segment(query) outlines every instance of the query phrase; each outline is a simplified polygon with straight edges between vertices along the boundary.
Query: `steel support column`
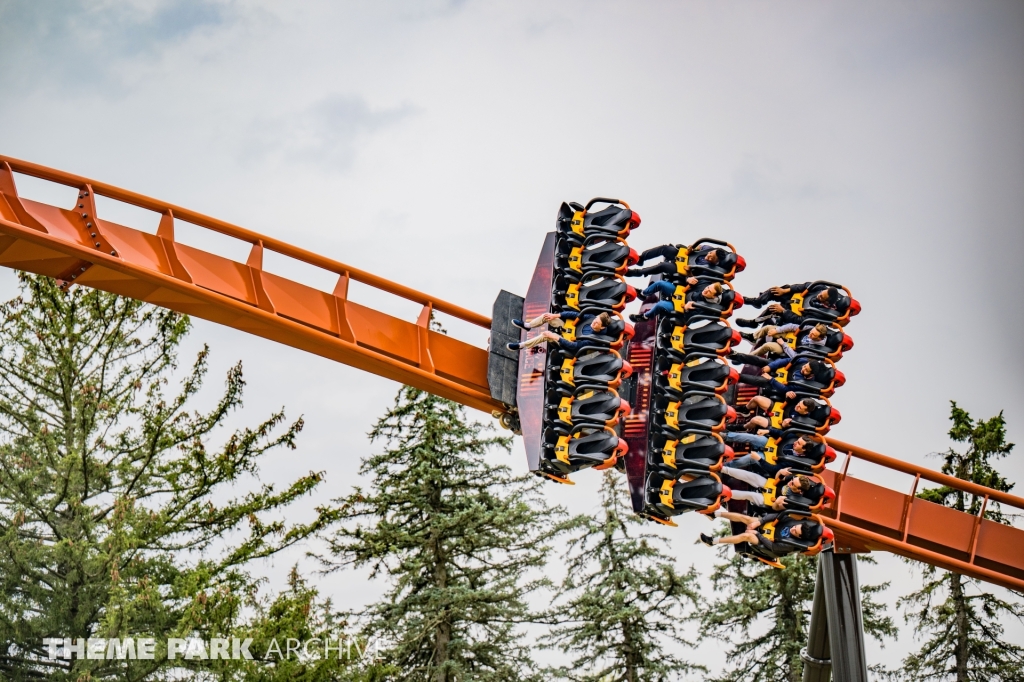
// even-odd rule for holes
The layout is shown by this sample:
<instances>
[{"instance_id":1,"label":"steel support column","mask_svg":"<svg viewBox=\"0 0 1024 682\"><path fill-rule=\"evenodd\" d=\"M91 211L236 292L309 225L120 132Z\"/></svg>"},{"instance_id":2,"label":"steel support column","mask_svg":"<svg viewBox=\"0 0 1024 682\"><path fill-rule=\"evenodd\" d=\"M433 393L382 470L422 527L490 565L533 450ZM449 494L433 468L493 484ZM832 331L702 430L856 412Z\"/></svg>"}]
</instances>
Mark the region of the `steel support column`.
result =
<instances>
[{"instance_id":1,"label":"steel support column","mask_svg":"<svg viewBox=\"0 0 1024 682\"><path fill-rule=\"evenodd\" d=\"M831 667L829 633L826 610L826 601L824 592L823 565L819 555L812 609L809 626L808 641L806 648L801 651L801 657L803 661L803 682L829 682L831 678Z\"/></svg>"},{"instance_id":2,"label":"steel support column","mask_svg":"<svg viewBox=\"0 0 1024 682\"><path fill-rule=\"evenodd\" d=\"M855 554L838 554L828 551L820 554L807 648L802 653L805 663L803 682L826 682L829 678L829 667L834 682L868 682L859 587Z\"/></svg>"}]
</instances>

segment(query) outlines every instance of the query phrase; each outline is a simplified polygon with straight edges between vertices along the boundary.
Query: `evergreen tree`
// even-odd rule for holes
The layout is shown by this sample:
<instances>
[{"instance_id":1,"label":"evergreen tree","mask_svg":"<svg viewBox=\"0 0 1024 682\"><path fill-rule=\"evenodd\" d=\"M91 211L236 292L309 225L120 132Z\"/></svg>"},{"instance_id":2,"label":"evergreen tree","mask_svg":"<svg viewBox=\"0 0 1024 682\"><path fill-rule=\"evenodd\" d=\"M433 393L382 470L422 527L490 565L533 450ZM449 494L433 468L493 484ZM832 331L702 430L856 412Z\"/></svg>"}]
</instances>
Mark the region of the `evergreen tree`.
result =
<instances>
[{"instance_id":1,"label":"evergreen tree","mask_svg":"<svg viewBox=\"0 0 1024 682\"><path fill-rule=\"evenodd\" d=\"M723 675L715 679L720 682L801 682L803 666L799 651L806 646L817 569L817 559L800 555L787 556L785 570L776 569L735 554L732 547L723 546L719 552L733 554L727 562L717 565L712 575L713 586L725 595L708 605L701 619L704 638L732 641L727 657L732 666ZM887 636L895 636L896 630L890 617L885 614L885 607L874 601L873 595L887 588L887 584L861 587L864 632L879 640ZM859 557L860 562L872 562L871 557Z\"/></svg>"},{"instance_id":2,"label":"evergreen tree","mask_svg":"<svg viewBox=\"0 0 1024 682\"><path fill-rule=\"evenodd\" d=\"M543 566L563 511L547 507L539 493L540 480L513 477L508 467L487 460L489 450L509 448L510 439L486 436L481 425L467 421L462 406L410 387L403 387L389 410L370 432L371 440L384 440L385 450L364 460L360 472L370 478L369 486L337 501L340 527L330 539L331 555L323 559L329 568L370 566L373 576L386 576L391 584L382 599L361 612L366 640L381 646L382 659L402 672L397 679L433 682L524 680L530 672L529 652L521 639L517 625L532 618L525 599L546 581L527 577L532 570Z\"/></svg>"},{"instance_id":3,"label":"evergreen tree","mask_svg":"<svg viewBox=\"0 0 1024 682\"><path fill-rule=\"evenodd\" d=\"M369 682L396 671L376 660L374 652L368 649L366 640L351 637L347 630L348 623L343 614L335 610L330 599L325 599L299 575L296 567L289 576L287 589L269 599L255 600L249 604L254 614L230 634L240 640L251 639L249 650L254 659L221 661L211 664L215 679L221 682L333 682L343 680L354 682Z\"/></svg>"},{"instance_id":4,"label":"evergreen tree","mask_svg":"<svg viewBox=\"0 0 1024 682\"><path fill-rule=\"evenodd\" d=\"M1024 605L1012 596L1004 599L984 590L980 582L959 574L928 566L923 569L925 581L920 590L901 599L899 603L917 631L925 640L921 649L903 660L903 670L893 675L914 680L954 680L958 682L1018 682L1024 679L1024 646L1004 640L1001 618L1024 620ZM1014 446L1006 441L1005 422L1002 413L987 420L975 420L954 402L950 404L952 427L948 435L955 442L968 444L964 453L951 448L943 454L942 472L1000 491L1008 492L1014 486L995 470L991 461L1007 456ZM980 514L982 501L980 497L944 486L919 493L919 497L974 515ZM996 504L990 502L985 517L1000 522L1005 521Z\"/></svg>"},{"instance_id":5,"label":"evergreen tree","mask_svg":"<svg viewBox=\"0 0 1024 682\"><path fill-rule=\"evenodd\" d=\"M598 682L664 682L687 672L704 671L703 667L689 664L670 649L688 645L682 626L691 618L687 609L698 601L698 577L692 568L684 574L676 571L675 562L658 547L666 542L658 536L640 531L637 527L645 522L632 513L625 483L613 469L605 472L601 490L601 511L598 518L580 517L574 520L575 535L568 543L565 557L567 572L560 592L567 598L553 609L549 617L557 624L545 638L545 646L573 654L572 663L550 672L567 679Z\"/></svg>"},{"instance_id":6,"label":"evergreen tree","mask_svg":"<svg viewBox=\"0 0 1024 682\"><path fill-rule=\"evenodd\" d=\"M65 294L49 278L22 276L22 297L0 306L0 673L9 680L157 679L170 667L162 644L165 637L216 636L229 630L253 584L245 566L309 536L325 520L319 517L307 525L285 523L279 516L291 502L315 489L321 477L313 472L278 490L268 484L234 498L230 489L242 476L255 475L261 456L276 448L292 448L303 422L287 423L280 412L255 427L237 430L219 447L210 446L210 436L241 403L244 384L240 364L228 373L225 391L211 412L189 412L190 399L199 391L207 371L207 350L203 350L175 393L164 395L176 365L176 349L190 327L187 317L103 292L76 288ZM158 639L156 660L48 660L44 638L110 638L132 636Z\"/></svg>"}]
</instances>

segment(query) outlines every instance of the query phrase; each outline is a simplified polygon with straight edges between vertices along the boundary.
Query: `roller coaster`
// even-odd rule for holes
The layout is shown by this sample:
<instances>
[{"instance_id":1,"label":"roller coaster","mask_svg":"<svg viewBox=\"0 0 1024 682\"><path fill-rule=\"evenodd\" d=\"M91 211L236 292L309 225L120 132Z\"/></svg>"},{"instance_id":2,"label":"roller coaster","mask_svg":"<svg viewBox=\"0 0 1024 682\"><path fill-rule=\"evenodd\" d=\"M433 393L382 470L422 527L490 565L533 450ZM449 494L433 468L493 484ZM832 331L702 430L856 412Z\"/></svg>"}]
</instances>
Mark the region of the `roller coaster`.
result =
<instances>
[{"instance_id":1,"label":"roller coaster","mask_svg":"<svg viewBox=\"0 0 1024 682\"><path fill-rule=\"evenodd\" d=\"M739 495L723 482L722 470L741 454L728 426L766 384L794 389L768 401L762 417L770 435L763 454L770 463L805 473L818 494L782 513L765 535L781 534L785 525L811 519L823 529L799 549L820 557L804 680L867 681L855 555L872 551L886 551L1024 593L1024 530L985 518L990 504L1024 510L1024 498L988 488L827 437L828 430L840 417L828 400L844 379L834 364L852 344L843 328L859 307L847 289L828 282L810 283L803 294L788 297L774 308L784 319L797 320L772 340L794 361L767 372L753 359L739 371L728 365L741 336L727 321L743 300L730 283L746 262L728 242L705 238L679 248L659 266L631 272L653 276L644 294L623 279L639 257L626 241L641 220L627 204L614 198L563 204L544 243L525 296L500 291L488 317L304 249L189 210L90 179L0 155L0 265L125 296L244 331L397 381L488 413L523 437L531 471L564 484L580 469L617 467L626 473L635 512L670 526L678 513L744 508ZM249 256L241 263L179 242L174 227L182 221L247 243ZM334 274L337 284L328 293L264 270L262 258L267 250ZM404 320L349 300L351 281L422 305L416 320ZM109 221L97 215L97 195L160 214L156 234ZM16 172L77 189L75 205L58 207L19 196ZM965 492L983 500L976 516L918 498L922 480ZM457 340L430 327L433 312L443 313L490 331L487 349ZM914 479L908 489L897 490L848 475L852 460L865 461ZM778 558L749 545L736 545L739 551L776 566ZM642 311L627 323L622 310L639 295ZM815 306L816 301L838 296L843 305ZM769 487L764 504L775 499Z\"/></svg>"}]
</instances>

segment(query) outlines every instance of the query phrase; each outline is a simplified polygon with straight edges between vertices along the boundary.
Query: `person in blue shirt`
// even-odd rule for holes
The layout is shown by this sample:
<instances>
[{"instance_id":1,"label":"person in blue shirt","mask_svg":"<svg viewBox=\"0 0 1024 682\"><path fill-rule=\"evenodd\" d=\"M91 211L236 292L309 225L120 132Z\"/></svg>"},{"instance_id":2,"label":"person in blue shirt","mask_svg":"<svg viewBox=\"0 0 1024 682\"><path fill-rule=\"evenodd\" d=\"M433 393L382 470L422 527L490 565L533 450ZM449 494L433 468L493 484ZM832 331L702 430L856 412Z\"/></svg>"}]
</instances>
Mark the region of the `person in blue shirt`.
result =
<instances>
[{"instance_id":1,"label":"person in blue shirt","mask_svg":"<svg viewBox=\"0 0 1024 682\"><path fill-rule=\"evenodd\" d=\"M541 343L554 342L564 351L574 355L580 348L594 344L587 337L609 337L611 316L607 311L596 314L568 311L559 313L546 313L528 322L513 318L512 323L526 331L546 324L557 327L566 321L577 320L576 341L570 341L549 330L545 330L537 336L522 342L512 342L507 344L507 348L512 351L529 349Z\"/></svg>"},{"instance_id":2,"label":"person in blue shirt","mask_svg":"<svg viewBox=\"0 0 1024 682\"><path fill-rule=\"evenodd\" d=\"M684 302L680 308L672 298L678 286L666 280L662 280L651 283L641 294L644 299L657 293L663 298L643 313L630 315L630 319L635 322L643 321L661 315L667 315L675 313L691 313L695 310L699 311L698 306L716 306L722 303L725 288L719 282L691 277L686 280L689 287L686 293Z\"/></svg>"}]
</instances>

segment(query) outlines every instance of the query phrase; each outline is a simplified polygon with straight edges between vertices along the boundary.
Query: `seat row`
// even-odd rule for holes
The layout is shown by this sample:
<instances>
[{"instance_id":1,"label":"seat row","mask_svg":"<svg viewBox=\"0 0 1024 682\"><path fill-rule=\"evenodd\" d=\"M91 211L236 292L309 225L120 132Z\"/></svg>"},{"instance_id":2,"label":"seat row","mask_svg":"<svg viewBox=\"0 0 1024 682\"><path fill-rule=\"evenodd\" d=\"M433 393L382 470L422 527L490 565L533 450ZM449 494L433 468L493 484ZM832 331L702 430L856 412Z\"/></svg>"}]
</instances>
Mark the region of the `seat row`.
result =
<instances>
[{"instance_id":1,"label":"seat row","mask_svg":"<svg viewBox=\"0 0 1024 682\"><path fill-rule=\"evenodd\" d=\"M741 339L726 321L744 301L729 283L744 264L742 259L728 243L704 239L679 249L671 262L664 246L660 251L666 262L654 268L656 278L647 289L642 315L656 330L648 439L644 515L653 520L673 526L672 517L692 510L710 514L729 498L730 492L718 473L734 454L720 435L736 415L723 396L736 382L739 374L723 359ZM702 262L701 253L713 248L724 254L713 264ZM704 296L708 287L715 289L712 296Z\"/></svg>"},{"instance_id":2,"label":"seat row","mask_svg":"<svg viewBox=\"0 0 1024 682\"><path fill-rule=\"evenodd\" d=\"M640 224L640 217L623 202L598 197L583 205L574 202L562 204L556 222L555 264L550 309L557 313L570 313L574 316L553 330L567 343L549 344L545 373L546 398L544 424L544 441L540 467L540 474L562 483L571 483L568 475L585 468L605 469L615 465L627 450L627 444L618 436L617 424L630 410L629 403L620 397L617 389L633 370L620 354L624 342L633 336L633 326L623 319L621 312L627 303L635 299L637 292L622 279L625 271L637 261L637 254L629 246L625 238ZM609 322L597 333L584 334L580 331L603 313ZM609 204L600 210L592 210L596 204Z\"/></svg>"},{"instance_id":3,"label":"seat row","mask_svg":"<svg viewBox=\"0 0 1024 682\"><path fill-rule=\"evenodd\" d=\"M854 344L843 328L861 309L845 287L828 282L813 282L800 293L783 298L775 312L760 318L761 328L754 336L754 355L734 354L734 362L745 363L741 382L766 371L767 376L757 382L757 394L747 404L752 424L767 429L769 435L762 451L765 465L760 468L770 476L755 495L761 497L756 504L747 503L747 514L762 516L774 508L779 496L785 495L784 505L776 516L758 531L771 542L771 551L763 546L745 543L738 546L740 552L772 566L783 567L779 559L783 554L798 553L813 556L832 540L832 534L817 515L835 499L835 493L824 481L820 473L837 455L823 438L842 417L830 401L836 389L845 384L845 376L835 365ZM810 520L822 529L814 537L796 537L789 530ZM804 476L813 483L809 488L795 492L788 486L793 476ZM843 291L830 307L807 304L830 297L820 293ZM777 475L781 470L788 470L786 477ZM733 486L751 487L740 482ZM729 508L737 507L737 500Z\"/></svg>"}]
</instances>

